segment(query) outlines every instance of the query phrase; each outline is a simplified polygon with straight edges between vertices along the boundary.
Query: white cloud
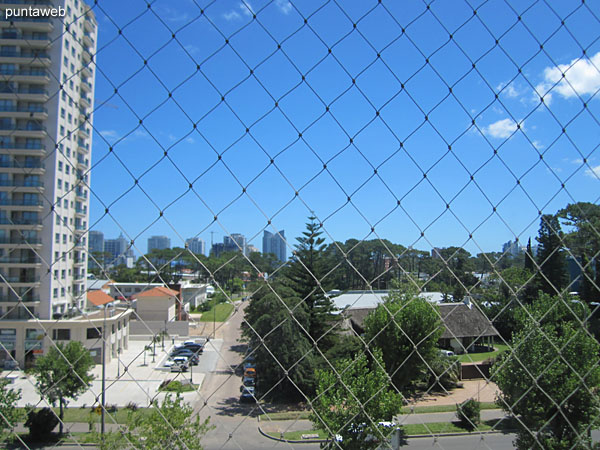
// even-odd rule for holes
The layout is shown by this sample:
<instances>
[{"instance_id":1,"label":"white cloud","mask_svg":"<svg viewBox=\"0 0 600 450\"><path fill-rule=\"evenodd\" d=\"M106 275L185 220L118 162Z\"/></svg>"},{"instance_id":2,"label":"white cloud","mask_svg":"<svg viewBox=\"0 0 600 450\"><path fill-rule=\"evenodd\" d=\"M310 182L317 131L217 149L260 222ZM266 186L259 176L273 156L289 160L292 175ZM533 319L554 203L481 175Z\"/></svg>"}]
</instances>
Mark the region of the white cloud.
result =
<instances>
[{"instance_id":1,"label":"white cloud","mask_svg":"<svg viewBox=\"0 0 600 450\"><path fill-rule=\"evenodd\" d=\"M510 98L514 98L518 97L522 94L520 90L516 87L514 82L509 83L511 84L505 85L504 83L500 83L496 88L497 91L502 91L502 94L505 95Z\"/></svg>"},{"instance_id":2,"label":"white cloud","mask_svg":"<svg viewBox=\"0 0 600 450\"><path fill-rule=\"evenodd\" d=\"M166 21L173 22L180 22L189 20L190 17L188 13L178 11L169 7L161 7L159 11L161 15Z\"/></svg>"},{"instance_id":3,"label":"white cloud","mask_svg":"<svg viewBox=\"0 0 600 450\"><path fill-rule=\"evenodd\" d=\"M587 168L585 172L586 175L590 177L598 179L599 177L600 179L600 165L595 165L597 166L592 166Z\"/></svg>"},{"instance_id":4,"label":"white cloud","mask_svg":"<svg viewBox=\"0 0 600 450\"><path fill-rule=\"evenodd\" d=\"M590 58L581 58L573 59L569 64L560 64L554 67L548 67L544 69L543 74L544 81L536 86L537 96L541 96L548 92L543 99L547 104L551 101L553 92L557 93L564 98L570 98L578 96L591 95L600 90L600 51Z\"/></svg>"},{"instance_id":5,"label":"white cloud","mask_svg":"<svg viewBox=\"0 0 600 450\"><path fill-rule=\"evenodd\" d=\"M517 129L517 123L511 119L507 118L497 121L483 128L483 131L485 134L494 138L502 138L504 139L510 137ZM521 122L520 125L521 129L524 129L524 122Z\"/></svg>"},{"instance_id":6,"label":"white cloud","mask_svg":"<svg viewBox=\"0 0 600 450\"><path fill-rule=\"evenodd\" d=\"M241 16L237 11L233 10L223 14L223 18L228 21L238 20L241 19Z\"/></svg>"},{"instance_id":7,"label":"white cloud","mask_svg":"<svg viewBox=\"0 0 600 450\"><path fill-rule=\"evenodd\" d=\"M148 138L149 136L147 132L145 130L138 128L133 132L133 136L141 138Z\"/></svg>"},{"instance_id":8,"label":"white cloud","mask_svg":"<svg viewBox=\"0 0 600 450\"><path fill-rule=\"evenodd\" d=\"M287 0L276 0L275 3L276 5L283 14L289 14L293 8L291 3Z\"/></svg>"},{"instance_id":9,"label":"white cloud","mask_svg":"<svg viewBox=\"0 0 600 450\"><path fill-rule=\"evenodd\" d=\"M193 144L195 143L195 139L193 137L189 137L185 139L185 142L189 144Z\"/></svg>"},{"instance_id":10,"label":"white cloud","mask_svg":"<svg viewBox=\"0 0 600 450\"><path fill-rule=\"evenodd\" d=\"M255 13L251 5L248 0L242 0L239 6L245 16L252 17Z\"/></svg>"},{"instance_id":11,"label":"white cloud","mask_svg":"<svg viewBox=\"0 0 600 450\"><path fill-rule=\"evenodd\" d=\"M198 53L200 50L198 47L192 44L188 44L184 46L184 47L187 52L193 55Z\"/></svg>"},{"instance_id":12,"label":"white cloud","mask_svg":"<svg viewBox=\"0 0 600 450\"><path fill-rule=\"evenodd\" d=\"M101 136L105 138L112 139L116 138L118 135L117 131L115 130L104 130L100 132Z\"/></svg>"},{"instance_id":13,"label":"white cloud","mask_svg":"<svg viewBox=\"0 0 600 450\"><path fill-rule=\"evenodd\" d=\"M534 140L532 143L534 147L538 150L543 149L545 147L542 143L537 140Z\"/></svg>"}]
</instances>

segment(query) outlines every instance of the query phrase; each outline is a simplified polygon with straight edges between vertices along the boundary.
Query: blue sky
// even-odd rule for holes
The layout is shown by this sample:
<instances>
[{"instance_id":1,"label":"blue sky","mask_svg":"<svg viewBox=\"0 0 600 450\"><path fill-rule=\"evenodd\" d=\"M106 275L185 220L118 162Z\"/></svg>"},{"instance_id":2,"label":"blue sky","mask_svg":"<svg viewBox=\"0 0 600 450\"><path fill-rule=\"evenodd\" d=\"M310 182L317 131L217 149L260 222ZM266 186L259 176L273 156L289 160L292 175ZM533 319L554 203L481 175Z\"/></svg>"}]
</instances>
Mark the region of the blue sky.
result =
<instances>
[{"instance_id":1,"label":"blue sky","mask_svg":"<svg viewBox=\"0 0 600 450\"><path fill-rule=\"evenodd\" d=\"M260 250L262 230L285 229L291 246L311 211L322 221L329 240L384 238L423 250L459 244L472 252L499 250L504 241L537 235L540 211L551 213L573 201L598 201L600 174L600 136L598 91L600 84L599 5L566 0L549 5L532 1L434 2L282 0L215 1L186 0L149 2L100 0L94 8L99 26L96 81L90 226L113 238L122 231L134 241L138 253L146 250L146 238L155 234L169 235L174 246L193 236L220 241L225 233L243 233Z\"/></svg>"}]
</instances>

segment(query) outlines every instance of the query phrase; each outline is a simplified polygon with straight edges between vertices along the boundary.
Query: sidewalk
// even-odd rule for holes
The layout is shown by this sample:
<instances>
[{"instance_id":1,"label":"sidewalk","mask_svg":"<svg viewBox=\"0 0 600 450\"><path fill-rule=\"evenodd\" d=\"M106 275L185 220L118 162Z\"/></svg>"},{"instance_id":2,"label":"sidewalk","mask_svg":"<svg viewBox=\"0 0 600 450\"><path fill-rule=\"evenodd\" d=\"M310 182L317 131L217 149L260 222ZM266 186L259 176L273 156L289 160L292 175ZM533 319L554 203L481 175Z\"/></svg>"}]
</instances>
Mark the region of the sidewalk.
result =
<instances>
[{"instance_id":1,"label":"sidewalk","mask_svg":"<svg viewBox=\"0 0 600 450\"><path fill-rule=\"evenodd\" d=\"M444 412L442 413L427 413L417 414L415 413L396 416L395 420L397 424L402 425L442 422L452 422L458 420L455 412ZM481 410L481 421L500 419L506 417L507 417L503 410L497 409Z\"/></svg>"}]
</instances>

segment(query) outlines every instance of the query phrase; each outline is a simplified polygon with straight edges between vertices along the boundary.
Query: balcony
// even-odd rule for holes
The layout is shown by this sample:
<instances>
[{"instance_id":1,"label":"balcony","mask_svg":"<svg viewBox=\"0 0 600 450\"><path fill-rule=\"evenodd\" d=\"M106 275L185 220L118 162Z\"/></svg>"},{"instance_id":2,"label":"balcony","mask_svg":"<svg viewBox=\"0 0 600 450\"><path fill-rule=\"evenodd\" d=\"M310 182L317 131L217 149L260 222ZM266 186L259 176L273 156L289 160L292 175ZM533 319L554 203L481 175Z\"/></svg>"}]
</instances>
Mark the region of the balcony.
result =
<instances>
[{"instance_id":1,"label":"balcony","mask_svg":"<svg viewBox=\"0 0 600 450\"><path fill-rule=\"evenodd\" d=\"M27 218L12 218L14 219L6 218L0 218L0 225L5 225L28 226L42 226L42 220L38 218L39 219Z\"/></svg>"},{"instance_id":2,"label":"balcony","mask_svg":"<svg viewBox=\"0 0 600 450\"><path fill-rule=\"evenodd\" d=\"M43 82L47 83L50 79L49 73L44 69L38 69L34 68L26 69L9 69L5 68L0 70L0 80L6 81L11 80L9 81L31 82L38 83Z\"/></svg>"},{"instance_id":3,"label":"balcony","mask_svg":"<svg viewBox=\"0 0 600 450\"><path fill-rule=\"evenodd\" d=\"M84 139L88 139L90 136L89 129L83 128L79 128L78 131L79 135Z\"/></svg>"},{"instance_id":4,"label":"balcony","mask_svg":"<svg viewBox=\"0 0 600 450\"><path fill-rule=\"evenodd\" d=\"M75 213L79 215L86 215L87 213L87 208L76 207L75 209Z\"/></svg>"},{"instance_id":5,"label":"balcony","mask_svg":"<svg viewBox=\"0 0 600 450\"><path fill-rule=\"evenodd\" d=\"M9 106L5 105L0 107L0 117L11 117L19 119L30 119L45 120L48 116L47 109L43 107L25 107Z\"/></svg>"},{"instance_id":6,"label":"balcony","mask_svg":"<svg viewBox=\"0 0 600 450\"><path fill-rule=\"evenodd\" d=\"M28 258L14 257L5 256L0 258L0 265L10 265L11 267L18 266L23 266L40 265L41 261L39 257L32 257Z\"/></svg>"},{"instance_id":7,"label":"balcony","mask_svg":"<svg viewBox=\"0 0 600 450\"><path fill-rule=\"evenodd\" d=\"M25 33L13 30L4 30L4 32L0 34L0 45L15 46L26 46L30 48L46 48L50 42L50 36L46 33L33 34L31 33Z\"/></svg>"},{"instance_id":8,"label":"balcony","mask_svg":"<svg viewBox=\"0 0 600 450\"><path fill-rule=\"evenodd\" d=\"M11 245L16 246L20 245L33 246L38 246L42 244L41 238L31 238L19 237L15 238L5 237L0 237L0 245Z\"/></svg>"},{"instance_id":9,"label":"balcony","mask_svg":"<svg viewBox=\"0 0 600 450\"><path fill-rule=\"evenodd\" d=\"M13 295L8 296L4 295L6 296L0 296L0 302L6 303L8 302L12 303L16 303L20 301L25 302L37 302L41 301L39 295L26 295L20 298Z\"/></svg>"},{"instance_id":10,"label":"balcony","mask_svg":"<svg viewBox=\"0 0 600 450\"><path fill-rule=\"evenodd\" d=\"M40 281L40 277L38 276L23 276L19 277L4 277L5 280L12 285L20 284L24 284L39 283Z\"/></svg>"},{"instance_id":11,"label":"balcony","mask_svg":"<svg viewBox=\"0 0 600 450\"><path fill-rule=\"evenodd\" d=\"M42 181L36 180L0 180L0 187L24 187L29 188L27 187L36 188L43 187L44 185Z\"/></svg>"},{"instance_id":12,"label":"balcony","mask_svg":"<svg viewBox=\"0 0 600 450\"><path fill-rule=\"evenodd\" d=\"M87 108L91 106L91 98L84 94L82 96L81 94L79 101L81 105Z\"/></svg>"},{"instance_id":13,"label":"balcony","mask_svg":"<svg viewBox=\"0 0 600 450\"><path fill-rule=\"evenodd\" d=\"M84 65L81 69L81 75L88 78L92 77L92 72L89 66L90 65Z\"/></svg>"},{"instance_id":14,"label":"balcony","mask_svg":"<svg viewBox=\"0 0 600 450\"><path fill-rule=\"evenodd\" d=\"M15 99L25 101L34 101L42 103L46 102L48 99L48 90L41 88L25 88L13 89L6 87L0 90L0 99Z\"/></svg>"},{"instance_id":15,"label":"balcony","mask_svg":"<svg viewBox=\"0 0 600 450\"><path fill-rule=\"evenodd\" d=\"M49 65L51 61L49 54L42 51L29 51L9 50L5 49L0 51L0 55L3 59L3 63L25 64L42 65Z\"/></svg>"},{"instance_id":16,"label":"balcony","mask_svg":"<svg viewBox=\"0 0 600 450\"><path fill-rule=\"evenodd\" d=\"M85 31L83 37L83 43L88 46L93 47L95 43L91 33L87 31Z\"/></svg>"},{"instance_id":17,"label":"balcony","mask_svg":"<svg viewBox=\"0 0 600 450\"><path fill-rule=\"evenodd\" d=\"M91 92L92 90L92 85L90 82L83 80L82 81L80 87L82 92Z\"/></svg>"},{"instance_id":18,"label":"balcony","mask_svg":"<svg viewBox=\"0 0 600 450\"><path fill-rule=\"evenodd\" d=\"M14 24L17 24L19 29L24 30L47 32L53 31L54 27L52 19L45 17L12 17L7 20L6 19L0 20L0 28L14 27ZM2 0L1 3L6 4L10 4L14 2L14 0L9 1L5 0ZM22 3L28 5L31 3ZM48 5L39 5L42 6L50 6Z\"/></svg>"},{"instance_id":19,"label":"balcony","mask_svg":"<svg viewBox=\"0 0 600 450\"><path fill-rule=\"evenodd\" d=\"M0 206L6 206L29 207L42 207L44 202L40 200L18 199L0 199Z\"/></svg>"},{"instance_id":20,"label":"balcony","mask_svg":"<svg viewBox=\"0 0 600 450\"><path fill-rule=\"evenodd\" d=\"M0 143L0 154L8 154L12 156L16 156L15 152L18 152L19 155L26 156L42 156L45 152L45 146L41 145L34 145L23 143Z\"/></svg>"},{"instance_id":21,"label":"balcony","mask_svg":"<svg viewBox=\"0 0 600 450\"><path fill-rule=\"evenodd\" d=\"M88 160L87 160L82 157L78 156L77 161L77 165L83 168L84 170L88 168L89 165Z\"/></svg>"},{"instance_id":22,"label":"balcony","mask_svg":"<svg viewBox=\"0 0 600 450\"><path fill-rule=\"evenodd\" d=\"M78 139L78 148L79 150L87 153L88 151L89 153L89 144L87 143L82 139Z\"/></svg>"},{"instance_id":23,"label":"balcony","mask_svg":"<svg viewBox=\"0 0 600 450\"><path fill-rule=\"evenodd\" d=\"M77 188L75 191L76 197L81 200L86 201L87 201L88 196L87 195L87 191ZM85 212L85 209L84 210Z\"/></svg>"}]
</instances>

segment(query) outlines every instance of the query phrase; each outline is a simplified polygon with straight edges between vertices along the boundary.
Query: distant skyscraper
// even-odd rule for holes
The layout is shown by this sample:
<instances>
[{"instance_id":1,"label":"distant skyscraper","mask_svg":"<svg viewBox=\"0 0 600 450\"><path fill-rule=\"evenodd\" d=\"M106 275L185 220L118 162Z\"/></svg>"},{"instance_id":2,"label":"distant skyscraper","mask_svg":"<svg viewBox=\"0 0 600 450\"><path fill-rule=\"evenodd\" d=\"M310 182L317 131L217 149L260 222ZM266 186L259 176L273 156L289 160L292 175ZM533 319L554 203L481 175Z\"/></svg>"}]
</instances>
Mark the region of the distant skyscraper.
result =
<instances>
[{"instance_id":1,"label":"distant skyscraper","mask_svg":"<svg viewBox=\"0 0 600 450\"><path fill-rule=\"evenodd\" d=\"M186 240L186 245L187 243L188 248L192 253L205 255L205 243L202 239L195 237L194 238L190 238Z\"/></svg>"},{"instance_id":2,"label":"distant skyscraper","mask_svg":"<svg viewBox=\"0 0 600 450\"><path fill-rule=\"evenodd\" d=\"M263 254L271 253L275 255L279 261L284 262L287 260L286 255L286 251L285 234L284 230L280 230L278 234L269 232L265 230L263 237Z\"/></svg>"},{"instance_id":3,"label":"distant skyscraper","mask_svg":"<svg viewBox=\"0 0 600 450\"><path fill-rule=\"evenodd\" d=\"M224 244L222 243L214 243L212 246L210 253L211 256L218 257L223 253L224 249Z\"/></svg>"},{"instance_id":4,"label":"distant skyscraper","mask_svg":"<svg viewBox=\"0 0 600 450\"><path fill-rule=\"evenodd\" d=\"M99 253L104 251L104 236L103 232L99 231L91 230L89 233L88 245L89 245L89 253L97 252Z\"/></svg>"},{"instance_id":5,"label":"distant skyscraper","mask_svg":"<svg viewBox=\"0 0 600 450\"><path fill-rule=\"evenodd\" d=\"M522 251L520 246L518 240L514 241L507 241L509 242L503 244L502 249L502 253L507 253L513 256L518 256Z\"/></svg>"},{"instance_id":6,"label":"distant skyscraper","mask_svg":"<svg viewBox=\"0 0 600 450\"><path fill-rule=\"evenodd\" d=\"M133 262L134 254L132 249L130 248L129 243L122 233L117 239L106 239L104 242L104 252L111 255L106 257L105 263L110 266L125 265L129 267L133 267Z\"/></svg>"},{"instance_id":7,"label":"distant skyscraper","mask_svg":"<svg viewBox=\"0 0 600 450\"><path fill-rule=\"evenodd\" d=\"M240 251L246 255L246 237L243 235L238 233L234 233L229 236L225 236L223 242L225 248L224 251Z\"/></svg>"},{"instance_id":8,"label":"distant skyscraper","mask_svg":"<svg viewBox=\"0 0 600 450\"><path fill-rule=\"evenodd\" d=\"M150 253L153 249L162 250L171 248L171 243L170 239L166 236L151 236L148 240L147 253Z\"/></svg>"}]
</instances>

